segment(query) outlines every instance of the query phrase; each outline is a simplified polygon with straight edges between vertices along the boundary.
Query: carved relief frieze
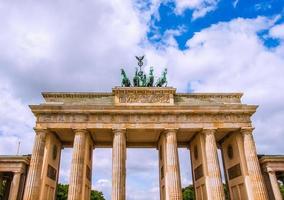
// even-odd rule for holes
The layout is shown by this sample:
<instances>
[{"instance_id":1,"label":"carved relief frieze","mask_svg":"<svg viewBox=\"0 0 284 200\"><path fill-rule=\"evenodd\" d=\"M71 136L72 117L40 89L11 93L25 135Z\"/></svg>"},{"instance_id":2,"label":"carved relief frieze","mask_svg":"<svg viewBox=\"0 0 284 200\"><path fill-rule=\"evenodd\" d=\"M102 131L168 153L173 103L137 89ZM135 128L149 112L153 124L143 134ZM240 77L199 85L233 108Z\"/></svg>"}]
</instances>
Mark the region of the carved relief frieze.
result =
<instances>
[{"instance_id":1,"label":"carved relief frieze","mask_svg":"<svg viewBox=\"0 0 284 200\"><path fill-rule=\"evenodd\" d=\"M205 122L218 123L245 122L250 122L250 114L236 114L232 113L224 114L190 114L42 114L38 115L37 122L42 123L65 123L76 122L81 123L79 122L98 123L207 123Z\"/></svg>"},{"instance_id":2,"label":"carved relief frieze","mask_svg":"<svg viewBox=\"0 0 284 200\"><path fill-rule=\"evenodd\" d=\"M115 96L115 101L116 105L168 105L173 105L174 103L173 96L175 92L175 89L171 88L151 88L143 89L139 88L135 89L135 88L130 89L122 88L115 88L114 87L113 92Z\"/></svg>"},{"instance_id":3,"label":"carved relief frieze","mask_svg":"<svg viewBox=\"0 0 284 200\"><path fill-rule=\"evenodd\" d=\"M153 94L120 94L118 98L119 98L119 103L170 103L170 95L168 94L159 94L161 95Z\"/></svg>"}]
</instances>

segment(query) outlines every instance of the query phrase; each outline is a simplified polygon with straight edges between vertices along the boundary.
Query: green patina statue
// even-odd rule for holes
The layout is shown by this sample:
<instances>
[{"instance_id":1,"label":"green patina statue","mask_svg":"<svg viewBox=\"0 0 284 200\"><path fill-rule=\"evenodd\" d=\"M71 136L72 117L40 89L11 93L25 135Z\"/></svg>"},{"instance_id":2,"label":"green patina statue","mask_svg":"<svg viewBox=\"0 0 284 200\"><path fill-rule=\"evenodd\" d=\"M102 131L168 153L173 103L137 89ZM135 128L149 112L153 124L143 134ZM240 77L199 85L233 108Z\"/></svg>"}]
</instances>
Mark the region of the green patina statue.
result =
<instances>
[{"instance_id":1,"label":"green patina statue","mask_svg":"<svg viewBox=\"0 0 284 200\"><path fill-rule=\"evenodd\" d=\"M131 85L130 81L127 76L124 70L125 69L121 69L121 73L122 79L121 86L124 87L130 87Z\"/></svg>"},{"instance_id":2,"label":"green patina statue","mask_svg":"<svg viewBox=\"0 0 284 200\"><path fill-rule=\"evenodd\" d=\"M154 71L153 67L150 67L148 78L142 69L140 68L142 67L144 63L143 62L144 56L138 57L137 55L136 58L138 62L139 69L139 71L137 67L133 79L133 86L136 87L166 87L167 85L167 79L166 77L167 73L167 69L164 70L161 77L157 80L156 84L154 86ZM122 78L121 85L123 87L130 87L132 86L130 81L125 72L124 69L121 69L121 74Z\"/></svg>"},{"instance_id":3,"label":"green patina statue","mask_svg":"<svg viewBox=\"0 0 284 200\"><path fill-rule=\"evenodd\" d=\"M163 86L167 87L167 78L166 77L167 73L167 69L163 69L165 70L162 72L162 77L161 77L157 80L156 87L163 87Z\"/></svg>"},{"instance_id":4,"label":"green patina statue","mask_svg":"<svg viewBox=\"0 0 284 200\"><path fill-rule=\"evenodd\" d=\"M133 85L134 87L138 87L139 85L139 79L138 72L138 68L136 68L135 75L133 79Z\"/></svg>"},{"instance_id":5,"label":"green patina statue","mask_svg":"<svg viewBox=\"0 0 284 200\"><path fill-rule=\"evenodd\" d=\"M146 85L148 87L153 87L154 82L153 67L150 67L150 70Z\"/></svg>"}]
</instances>

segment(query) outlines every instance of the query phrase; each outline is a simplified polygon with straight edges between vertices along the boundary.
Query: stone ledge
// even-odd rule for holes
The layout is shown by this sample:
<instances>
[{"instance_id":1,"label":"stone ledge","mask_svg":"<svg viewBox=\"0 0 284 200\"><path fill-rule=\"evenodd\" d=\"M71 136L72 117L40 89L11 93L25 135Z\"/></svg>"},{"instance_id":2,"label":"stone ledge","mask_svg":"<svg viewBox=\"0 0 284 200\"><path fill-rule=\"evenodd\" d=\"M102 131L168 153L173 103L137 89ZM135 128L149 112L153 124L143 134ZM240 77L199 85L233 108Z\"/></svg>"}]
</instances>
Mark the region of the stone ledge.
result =
<instances>
[{"instance_id":1,"label":"stone ledge","mask_svg":"<svg viewBox=\"0 0 284 200\"><path fill-rule=\"evenodd\" d=\"M119 105L136 106L158 106L175 105L179 106L200 105L209 105L232 104L241 104L242 93L176 93L176 89L172 87L116 87L111 90L113 91L108 93L102 92L43 92L42 95L45 101L44 105L45 104L55 105L59 104L74 105L102 105L115 106Z\"/></svg>"}]
</instances>

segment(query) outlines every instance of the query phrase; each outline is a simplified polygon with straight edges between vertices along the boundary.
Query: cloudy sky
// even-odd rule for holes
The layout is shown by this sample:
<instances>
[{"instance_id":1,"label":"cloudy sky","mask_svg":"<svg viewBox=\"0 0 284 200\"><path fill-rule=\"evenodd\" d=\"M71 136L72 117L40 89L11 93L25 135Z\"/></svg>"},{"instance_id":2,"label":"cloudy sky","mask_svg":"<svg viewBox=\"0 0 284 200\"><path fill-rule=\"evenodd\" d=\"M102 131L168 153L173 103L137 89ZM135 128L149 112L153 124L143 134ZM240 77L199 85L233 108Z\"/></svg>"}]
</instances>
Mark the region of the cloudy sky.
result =
<instances>
[{"instance_id":1,"label":"cloudy sky","mask_svg":"<svg viewBox=\"0 0 284 200\"><path fill-rule=\"evenodd\" d=\"M37 104L43 101L39 92L46 91L111 91L112 87L120 84L119 69L123 66L131 76L136 65L135 55L146 55L146 70L153 65L155 69L155 74L159 75L164 66L168 68L169 85L177 88L178 92L244 92L243 102L260 106L253 119L258 152L264 154L284 154L283 136L284 130L284 6L283 0L155 0L151 1L141 0L51 0L47 1L25 0L0 0L0 154L15 154L18 141L21 141L20 154L31 153L34 135L33 128L35 120L28 107L29 104ZM159 199L157 153L155 149L130 149L127 153L127 196L129 200ZM94 155L93 188L103 191L106 198L110 200L111 180L111 149L96 149ZM185 149L179 149L183 187L191 182L189 152ZM60 182L68 183L72 149L64 149L62 158Z\"/></svg>"}]
</instances>

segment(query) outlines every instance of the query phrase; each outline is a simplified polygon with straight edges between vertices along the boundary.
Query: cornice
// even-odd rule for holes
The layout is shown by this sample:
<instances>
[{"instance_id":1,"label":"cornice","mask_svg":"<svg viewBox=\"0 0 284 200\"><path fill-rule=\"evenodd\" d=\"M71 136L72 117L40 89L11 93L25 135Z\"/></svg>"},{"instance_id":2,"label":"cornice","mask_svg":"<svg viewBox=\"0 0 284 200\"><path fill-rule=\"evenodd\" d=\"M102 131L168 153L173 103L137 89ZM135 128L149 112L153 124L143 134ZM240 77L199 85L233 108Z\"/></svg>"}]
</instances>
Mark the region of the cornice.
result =
<instances>
[{"instance_id":1,"label":"cornice","mask_svg":"<svg viewBox=\"0 0 284 200\"><path fill-rule=\"evenodd\" d=\"M250 115L254 114L258 106L252 105L214 105L204 105L200 106L196 105L190 106L167 106L163 107L159 106L110 106L83 105L58 105L42 104L40 105L30 105L31 110L34 114L43 113L80 113L84 114L95 113L110 113L116 114L114 113L122 114L126 113L157 114L185 114L189 113L193 114L197 114L201 113L206 114L239 113L250 114Z\"/></svg>"}]
</instances>

